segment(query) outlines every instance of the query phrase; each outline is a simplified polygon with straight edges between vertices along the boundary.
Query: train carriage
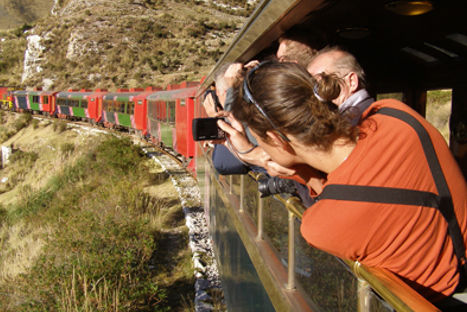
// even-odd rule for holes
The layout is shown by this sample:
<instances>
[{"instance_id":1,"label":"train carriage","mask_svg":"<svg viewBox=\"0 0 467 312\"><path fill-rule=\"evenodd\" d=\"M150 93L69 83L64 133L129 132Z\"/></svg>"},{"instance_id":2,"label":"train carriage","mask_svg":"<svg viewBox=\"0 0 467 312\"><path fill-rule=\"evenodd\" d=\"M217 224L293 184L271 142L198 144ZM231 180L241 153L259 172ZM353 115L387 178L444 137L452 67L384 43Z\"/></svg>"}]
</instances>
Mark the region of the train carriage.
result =
<instances>
[{"instance_id":1,"label":"train carriage","mask_svg":"<svg viewBox=\"0 0 467 312\"><path fill-rule=\"evenodd\" d=\"M135 98L143 93L142 89L136 90L119 90L116 92L110 92L103 96L102 115L102 120L104 124L109 126L114 127L130 128L135 129Z\"/></svg>"},{"instance_id":2,"label":"train carriage","mask_svg":"<svg viewBox=\"0 0 467 312\"><path fill-rule=\"evenodd\" d=\"M0 87L0 108L5 109L11 109L13 106L13 102L12 104L13 99L12 94L11 94L14 89L10 87Z\"/></svg>"},{"instance_id":3,"label":"train carriage","mask_svg":"<svg viewBox=\"0 0 467 312\"><path fill-rule=\"evenodd\" d=\"M89 102L88 98L95 92L87 90L73 91L69 91L59 92L56 95L56 114L60 117L68 118L87 119L91 118L88 110Z\"/></svg>"},{"instance_id":4,"label":"train carriage","mask_svg":"<svg viewBox=\"0 0 467 312\"><path fill-rule=\"evenodd\" d=\"M192 138L191 123L194 113L194 102L199 83L188 82L180 85L174 85L168 86L167 90L154 93L147 97L148 104L147 117L148 133L153 141L160 143L172 148L182 155L188 158L193 157L194 153L194 142Z\"/></svg>"},{"instance_id":5,"label":"train carriage","mask_svg":"<svg viewBox=\"0 0 467 312\"><path fill-rule=\"evenodd\" d=\"M14 99L14 109L17 110L22 110L26 111L30 110L30 99L28 95L29 91L25 91L17 90L19 91L14 91L13 90L12 95Z\"/></svg>"},{"instance_id":6,"label":"train carriage","mask_svg":"<svg viewBox=\"0 0 467 312\"><path fill-rule=\"evenodd\" d=\"M102 119L102 103L104 95L108 94L107 90L103 89L96 89L96 90L87 96L88 104L88 110L87 112L92 123L96 123L101 121Z\"/></svg>"},{"instance_id":7,"label":"train carriage","mask_svg":"<svg viewBox=\"0 0 467 312\"><path fill-rule=\"evenodd\" d=\"M50 91L40 91L42 92L38 92L39 102L39 110L43 113L47 114L48 115L53 115L55 112L55 107L56 109L55 102L55 96L58 92Z\"/></svg>"},{"instance_id":8,"label":"train carriage","mask_svg":"<svg viewBox=\"0 0 467 312\"><path fill-rule=\"evenodd\" d=\"M161 91L163 88L153 87L147 87L144 92L141 93L133 98L134 103L134 121L135 127L134 127L141 136L147 135L148 131L147 127L148 121L147 115L148 107L148 101L147 97L156 91Z\"/></svg>"},{"instance_id":9,"label":"train carriage","mask_svg":"<svg viewBox=\"0 0 467 312\"><path fill-rule=\"evenodd\" d=\"M293 197L279 196L272 198L260 198L257 188L248 176L222 176L216 172L210 160L212 150L198 143L196 153L197 172L201 188L204 192L205 204L222 277L228 310L255 311L435 311L438 309L389 271L367 267L357 262L340 260L307 246L296 231L303 208ZM227 63L235 62L245 63L251 60L274 56L277 50L279 37L292 29L298 29L328 45L339 45L354 54L366 70L372 93L380 97L397 95L421 114L425 115L428 89L452 89L452 103L449 144L466 173L466 136L464 131L467 120L466 98L467 26L464 22L465 6L462 1L358 0L266 0L261 2L202 84L199 95L213 83L215 73ZM195 106L195 117L201 117L205 113L201 104Z\"/></svg>"}]
</instances>

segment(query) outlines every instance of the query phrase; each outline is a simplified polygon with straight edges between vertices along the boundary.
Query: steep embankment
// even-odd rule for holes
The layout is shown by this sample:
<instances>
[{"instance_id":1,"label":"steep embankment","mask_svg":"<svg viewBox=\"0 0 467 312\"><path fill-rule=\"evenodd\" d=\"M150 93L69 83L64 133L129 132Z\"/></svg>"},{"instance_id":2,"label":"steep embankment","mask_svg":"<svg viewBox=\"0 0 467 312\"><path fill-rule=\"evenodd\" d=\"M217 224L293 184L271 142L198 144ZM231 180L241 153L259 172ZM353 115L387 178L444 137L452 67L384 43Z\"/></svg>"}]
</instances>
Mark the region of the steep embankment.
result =
<instances>
[{"instance_id":1,"label":"steep embankment","mask_svg":"<svg viewBox=\"0 0 467 312\"><path fill-rule=\"evenodd\" d=\"M27 115L1 112L0 139L3 145L13 145L14 150L9 163L0 173L0 239L2 246L0 253L0 311L62 311L113 310L126 311L147 310L164 311L170 308L177 311L193 310L194 292L194 280L190 252L187 248L188 232L178 195L161 167L146 157L128 140L80 127L71 127L58 120L34 119Z\"/></svg>"},{"instance_id":2,"label":"steep embankment","mask_svg":"<svg viewBox=\"0 0 467 312\"><path fill-rule=\"evenodd\" d=\"M108 88L139 87L179 82L183 80L198 80L209 71L245 20L245 16L251 12L255 2L246 0L189 1L159 0L66 0L56 2L52 14L35 22L34 27L24 33L25 27L0 34L0 53L9 59L0 63L0 85L44 86L53 89L82 88Z\"/></svg>"}]
</instances>

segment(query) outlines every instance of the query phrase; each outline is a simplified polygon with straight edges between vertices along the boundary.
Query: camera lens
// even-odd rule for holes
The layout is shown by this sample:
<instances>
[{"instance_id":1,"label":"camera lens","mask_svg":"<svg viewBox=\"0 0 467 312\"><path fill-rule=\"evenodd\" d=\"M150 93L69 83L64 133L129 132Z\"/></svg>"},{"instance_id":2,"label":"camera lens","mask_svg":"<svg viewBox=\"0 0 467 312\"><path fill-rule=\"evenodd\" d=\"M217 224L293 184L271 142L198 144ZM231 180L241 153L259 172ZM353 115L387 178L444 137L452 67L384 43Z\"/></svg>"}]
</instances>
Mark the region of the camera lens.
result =
<instances>
[{"instance_id":1,"label":"camera lens","mask_svg":"<svg viewBox=\"0 0 467 312\"><path fill-rule=\"evenodd\" d=\"M258 189L261 194L261 197L265 197L276 194L283 193L296 193L297 189L293 180L283 179L276 177L263 177L258 180Z\"/></svg>"}]
</instances>

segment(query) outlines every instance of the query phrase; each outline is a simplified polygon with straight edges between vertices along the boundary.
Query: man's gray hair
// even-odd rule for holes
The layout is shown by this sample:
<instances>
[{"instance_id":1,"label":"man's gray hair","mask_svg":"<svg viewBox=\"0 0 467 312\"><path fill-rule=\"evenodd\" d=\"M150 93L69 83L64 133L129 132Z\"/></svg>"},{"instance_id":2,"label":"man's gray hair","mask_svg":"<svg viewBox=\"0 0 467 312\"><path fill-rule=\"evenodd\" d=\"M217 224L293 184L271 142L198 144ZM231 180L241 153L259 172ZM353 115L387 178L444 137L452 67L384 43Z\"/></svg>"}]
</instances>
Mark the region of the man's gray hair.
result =
<instances>
[{"instance_id":1,"label":"man's gray hair","mask_svg":"<svg viewBox=\"0 0 467 312\"><path fill-rule=\"evenodd\" d=\"M367 87L366 75L363 69L353 54L337 46L328 46L318 51L319 52L312 58L315 58L322 54L330 52L339 52L343 54L343 56L337 59L333 66L335 66L334 71L343 74L350 72L354 72L357 74L359 81L359 89L366 89Z\"/></svg>"}]
</instances>

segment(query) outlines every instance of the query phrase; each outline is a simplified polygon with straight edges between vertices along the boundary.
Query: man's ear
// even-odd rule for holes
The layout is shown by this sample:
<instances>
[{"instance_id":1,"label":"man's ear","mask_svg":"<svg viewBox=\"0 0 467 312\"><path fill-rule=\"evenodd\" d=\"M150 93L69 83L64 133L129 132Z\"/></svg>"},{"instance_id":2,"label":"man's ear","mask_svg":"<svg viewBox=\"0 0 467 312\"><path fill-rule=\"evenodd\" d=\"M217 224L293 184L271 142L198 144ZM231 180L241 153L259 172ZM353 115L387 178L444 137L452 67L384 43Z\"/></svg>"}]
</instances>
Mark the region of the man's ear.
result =
<instances>
[{"instance_id":1,"label":"man's ear","mask_svg":"<svg viewBox=\"0 0 467 312\"><path fill-rule=\"evenodd\" d=\"M350 73L348 76L349 82L349 86L351 93L353 93L357 90L358 90L359 83L359 79L357 74L354 72L350 72Z\"/></svg>"}]
</instances>

